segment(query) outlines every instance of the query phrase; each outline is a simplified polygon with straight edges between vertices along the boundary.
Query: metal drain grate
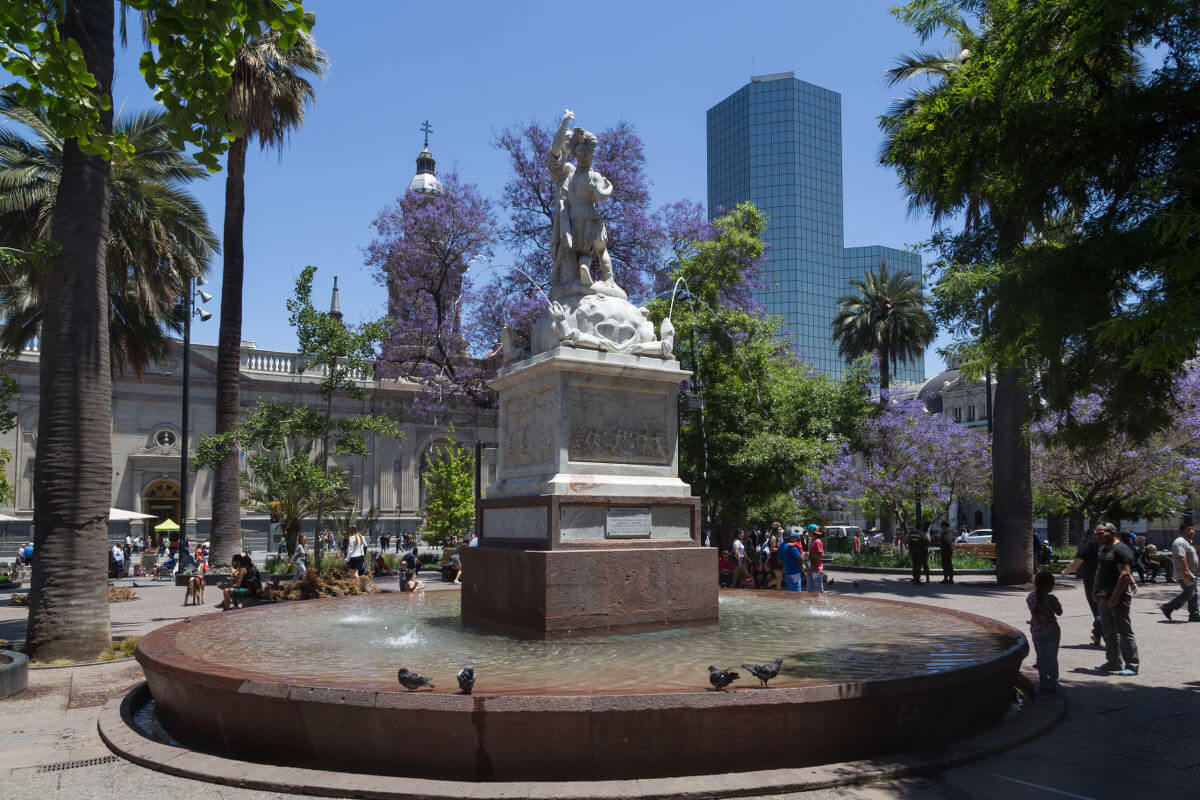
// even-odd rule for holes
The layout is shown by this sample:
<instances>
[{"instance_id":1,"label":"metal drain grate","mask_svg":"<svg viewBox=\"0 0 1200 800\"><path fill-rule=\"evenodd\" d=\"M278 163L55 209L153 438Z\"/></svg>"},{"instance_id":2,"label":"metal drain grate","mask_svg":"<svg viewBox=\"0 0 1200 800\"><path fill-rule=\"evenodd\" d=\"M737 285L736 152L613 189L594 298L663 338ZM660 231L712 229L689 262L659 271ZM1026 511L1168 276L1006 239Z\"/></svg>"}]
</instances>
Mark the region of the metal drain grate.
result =
<instances>
[{"instance_id":1,"label":"metal drain grate","mask_svg":"<svg viewBox=\"0 0 1200 800\"><path fill-rule=\"evenodd\" d=\"M113 755L103 757L73 761L62 762L38 766L37 773L46 773L118 762L120 757Z\"/></svg>"}]
</instances>

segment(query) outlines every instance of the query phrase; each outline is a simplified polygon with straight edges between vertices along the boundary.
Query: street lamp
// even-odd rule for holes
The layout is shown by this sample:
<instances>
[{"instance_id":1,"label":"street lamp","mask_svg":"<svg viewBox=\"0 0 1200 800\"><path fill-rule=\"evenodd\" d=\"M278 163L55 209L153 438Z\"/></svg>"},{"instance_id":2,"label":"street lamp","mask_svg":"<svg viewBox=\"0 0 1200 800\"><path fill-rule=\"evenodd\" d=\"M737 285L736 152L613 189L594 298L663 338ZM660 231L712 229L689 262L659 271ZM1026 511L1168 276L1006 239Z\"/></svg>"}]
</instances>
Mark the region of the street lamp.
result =
<instances>
[{"instance_id":1,"label":"street lamp","mask_svg":"<svg viewBox=\"0 0 1200 800\"><path fill-rule=\"evenodd\" d=\"M207 303L213 299L212 295L197 288L208 283L203 276L198 276L188 281L185 305L183 352L181 435L180 488L180 515L181 541L187 539L188 476L189 472L188 454L189 436L189 388L190 366L190 339L191 319L193 315L199 316L201 322L207 322L213 314L201 308L195 308L195 298L198 297L202 303Z\"/></svg>"}]
</instances>

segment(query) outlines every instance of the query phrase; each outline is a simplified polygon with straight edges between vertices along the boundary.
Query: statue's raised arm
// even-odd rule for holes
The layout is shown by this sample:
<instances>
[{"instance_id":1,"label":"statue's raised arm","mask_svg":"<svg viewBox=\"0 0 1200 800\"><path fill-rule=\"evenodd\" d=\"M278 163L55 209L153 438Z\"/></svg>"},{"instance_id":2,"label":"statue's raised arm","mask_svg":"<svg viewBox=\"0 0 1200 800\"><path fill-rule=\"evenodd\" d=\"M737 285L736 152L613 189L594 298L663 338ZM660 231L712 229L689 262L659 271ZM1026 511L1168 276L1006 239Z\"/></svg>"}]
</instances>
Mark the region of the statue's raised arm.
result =
<instances>
[{"instance_id":1,"label":"statue's raised arm","mask_svg":"<svg viewBox=\"0 0 1200 800\"><path fill-rule=\"evenodd\" d=\"M564 109L562 119L555 135L548 156L548 165L552 175L555 179L561 181L566 175L566 166L568 162L569 150L567 142L570 130L570 122L574 120L574 113L569 109Z\"/></svg>"}]
</instances>

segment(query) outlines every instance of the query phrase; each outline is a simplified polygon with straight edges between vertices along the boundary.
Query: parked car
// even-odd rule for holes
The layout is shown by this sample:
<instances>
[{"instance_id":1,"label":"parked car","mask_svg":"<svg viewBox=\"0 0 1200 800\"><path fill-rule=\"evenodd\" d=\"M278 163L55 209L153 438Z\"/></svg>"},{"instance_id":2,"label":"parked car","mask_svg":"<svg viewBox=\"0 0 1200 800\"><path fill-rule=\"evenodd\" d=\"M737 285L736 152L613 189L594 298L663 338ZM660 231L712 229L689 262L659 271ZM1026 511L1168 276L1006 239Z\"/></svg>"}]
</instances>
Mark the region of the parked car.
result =
<instances>
[{"instance_id":1,"label":"parked car","mask_svg":"<svg viewBox=\"0 0 1200 800\"><path fill-rule=\"evenodd\" d=\"M987 543L992 543L993 539L993 530L980 528L963 535L958 538L959 542L972 544Z\"/></svg>"},{"instance_id":2,"label":"parked car","mask_svg":"<svg viewBox=\"0 0 1200 800\"><path fill-rule=\"evenodd\" d=\"M849 552L852 547L853 536L859 536L860 545L865 546L865 539L862 530L859 526L843 525L828 525L823 527L825 534L827 549L836 552Z\"/></svg>"}]
</instances>

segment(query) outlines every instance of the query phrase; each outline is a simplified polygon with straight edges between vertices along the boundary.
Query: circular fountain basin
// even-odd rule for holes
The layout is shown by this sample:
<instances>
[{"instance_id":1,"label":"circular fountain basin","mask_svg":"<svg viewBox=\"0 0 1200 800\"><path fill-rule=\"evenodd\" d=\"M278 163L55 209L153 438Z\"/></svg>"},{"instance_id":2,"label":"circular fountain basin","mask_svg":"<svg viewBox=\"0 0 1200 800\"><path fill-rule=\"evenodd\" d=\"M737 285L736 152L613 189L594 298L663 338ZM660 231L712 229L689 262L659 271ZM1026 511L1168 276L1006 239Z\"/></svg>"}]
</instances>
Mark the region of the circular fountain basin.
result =
<instances>
[{"instance_id":1,"label":"circular fountain basin","mask_svg":"<svg viewBox=\"0 0 1200 800\"><path fill-rule=\"evenodd\" d=\"M683 775L802 766L863 758L973 733L998 721L1010 707L1013 681L1028 647L1020 631L983 617L921 605L841 596L739 591L722 593L719 623L532 640L462 624L457 593L391 594L281 604L195 618L158 629L142 638L137 652L163 726L178 742L208 751L269 762L388 774L480 780L597 779ZM783 657L781 674L763 691L740 664L769 662ZM399 687L394 674L402 665L430 678L437 689L408 694ZM729 692L708 691L708 665L737 669L743 676ZM478 681L472 696L459 694L454 676L463 665L475 666Z\"/></svg>"}]
</instances>

